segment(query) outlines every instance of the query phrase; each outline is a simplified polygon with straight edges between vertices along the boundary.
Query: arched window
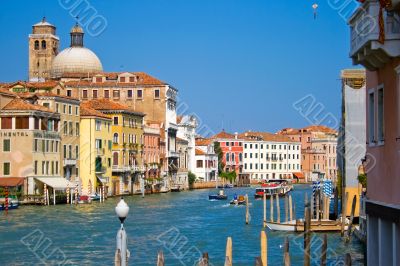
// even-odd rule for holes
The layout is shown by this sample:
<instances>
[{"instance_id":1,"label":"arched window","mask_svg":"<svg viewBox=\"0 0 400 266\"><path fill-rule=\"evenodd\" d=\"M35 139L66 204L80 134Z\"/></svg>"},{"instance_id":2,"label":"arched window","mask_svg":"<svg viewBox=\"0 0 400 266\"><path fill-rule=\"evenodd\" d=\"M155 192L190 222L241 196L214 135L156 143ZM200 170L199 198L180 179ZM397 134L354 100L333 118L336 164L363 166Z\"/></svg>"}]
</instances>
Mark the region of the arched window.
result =
<instances>
[{"instance_id":1,"label":"arched window","mask_svg":"<svg viewBox=\"0 0 400 266\"><path fill-rule=\"evenodd\" d=\"M234 162L235 162L235 155L233 152L231 156L231 161Z\"/></svg>"},{"instance_id":2,"label":"arched window","mask_svg":"<svg viewBox=\"0 0 400 266\"><path fill-rule=\"evenodd\" d=\"M230 157L228 152L226 155L226 162L229 162Z\"/></svg>"},{"instance_id":3,"label":"arched window","mask_svg":"<svg viewBox=\"0 0 400 266\"><path fill-rule=\"evenodd\" d=\"M39 50L39 42L37 39L34 43L34 48L35 50Z\"/></svg>"},{"instance_id":4,"label":"arched window","mask_svg":"<svg viewBox=\"0 0 400 266\"><path fill-rule=\"evenodd\" d=\"M113 165L118 165L118 154L119 153L115 152L113 154Z\"/></svg>"},{"instance_id":5,"label":"arched window","mask_svg":"<svg viewBox=\"0 0 400 266\"><path fill-rule=\"evenodd\" d=\"M113 143L118 143L118 133L114 133L113 138Z\"/></svg>"},{"instance_id":6,"label":"arched window","mask_svg":"<svg viewBox=\"0 0 400 266\"><path fill-rule=\"evenodd\" d=\"M46 49L46 41L42 40L41 45L41 49Z\"/></svg>"},{"instance_id":7,"label":"arched window","mask_svg":"<svg viewBox=\"0 0 400 266\"><path fill-rule=\"evenodd\" d=\"M243 158L242 157L242 153L239 153L239 160L241 163Z\"/></svg>"}]
</instances>

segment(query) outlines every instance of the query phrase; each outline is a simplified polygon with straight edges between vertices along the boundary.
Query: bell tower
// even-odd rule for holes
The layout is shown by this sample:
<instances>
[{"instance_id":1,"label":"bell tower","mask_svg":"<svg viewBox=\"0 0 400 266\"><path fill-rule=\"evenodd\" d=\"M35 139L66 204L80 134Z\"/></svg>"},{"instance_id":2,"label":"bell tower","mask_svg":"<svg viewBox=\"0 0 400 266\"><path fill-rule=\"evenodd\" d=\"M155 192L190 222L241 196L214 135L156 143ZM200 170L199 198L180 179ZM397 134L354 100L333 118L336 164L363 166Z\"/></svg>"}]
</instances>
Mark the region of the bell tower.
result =
<instances>
[{"instance_id":1,"label":"bell tower","mask_svg":"<svg viewBox=\"0 0 400 266\"><path fill-rule=\"evenodd\" d=\"M42 21L32 26L32 34L29 34L29 81L42 81L50 78L50 73L52 62L54 58L58 53L59 45L59 38L56 34L56 27L51 24L47 22L45 17L43 17Z\"/></svg>"}]
</instances>

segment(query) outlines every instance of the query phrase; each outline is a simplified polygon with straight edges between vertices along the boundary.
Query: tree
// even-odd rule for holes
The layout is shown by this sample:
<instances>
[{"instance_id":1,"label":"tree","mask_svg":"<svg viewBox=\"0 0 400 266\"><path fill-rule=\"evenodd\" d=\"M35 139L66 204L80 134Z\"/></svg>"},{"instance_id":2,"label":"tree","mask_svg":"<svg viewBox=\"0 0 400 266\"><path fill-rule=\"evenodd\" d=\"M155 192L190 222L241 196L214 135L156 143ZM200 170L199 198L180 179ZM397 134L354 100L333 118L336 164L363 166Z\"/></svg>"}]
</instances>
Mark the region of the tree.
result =
<instances>
[{"instance_id":1,"label":"tree","mask_svg":"<svg viewBox=\"0 0 400 266\"><path fill-rule=\"evenodd\" d=\"M190 171L189 170L188 176L189 186L192 186L197 178L195 174Z\"/></svg>"},{"instance_id":2,"label":"tree","mask_svg":"<svg viewBox=\"0 0 400 266\"><path fill-rule=\"evenodd\" d=\"M359 174L357 178L359 182L362 186L364 188L368 187L367 186L367 176L364 172L363 174Z\"/></svg>"},{"instance_id":3,"label":"tree","mask_svg":"<svg viewBox=\"0 0 400 266\"><path fill-rule=\"evenodd\" d=\"M220 177L226 180L231 182L231 183L235 181L237 176L236 172L234 171L230 172L222 172L220 175Z\"/></svg>"},{"instance_id":4,"label":"tree","mask_svg":"<svg viewBox=\"0 0 400 266\"><path fill-rule=\"evenodd\" d=\"M223 173L224 172L225 164L223 162L223 153L219 142L214 142L214 150L218 157L218 171L219 173Z\"/></svg>"}]
</instances>

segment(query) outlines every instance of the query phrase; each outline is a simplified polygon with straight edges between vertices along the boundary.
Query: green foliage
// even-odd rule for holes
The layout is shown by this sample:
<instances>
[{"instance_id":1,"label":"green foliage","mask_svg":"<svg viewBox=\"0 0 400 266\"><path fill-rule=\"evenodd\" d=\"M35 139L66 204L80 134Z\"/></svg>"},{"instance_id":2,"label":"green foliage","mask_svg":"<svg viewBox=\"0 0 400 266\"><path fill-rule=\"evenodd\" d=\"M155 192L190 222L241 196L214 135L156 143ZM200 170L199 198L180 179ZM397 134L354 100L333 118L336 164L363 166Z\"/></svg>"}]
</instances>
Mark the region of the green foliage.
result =
<instances>
[{"instance_id":1,"label":"green foliage","mask_svg":"<svg viewBox=\"0 0 400 266\"><path fill-rule=\"evenodd\" d=\"M225 164L223 162L223 153L219 142L214 142L214 150L218 157L218 171L219 173L223 173L224 172Z\"/></svg>"},{"instance_id":2,"label":"green foliage","mask_svg":"<svg viewBox=\"0 0 400 266\"><path fill-rule=\"evenodd\" d=\"M357 178L359 182L362 186L364 188L368 187L367 186L367 176L364 172L364 174L359 174Z\"/></svg>"},{"instance_id":3,"label":"green foliage","mask_svg":"<svg viewBox=\"0 0 400 266\"><path fill-rule=\"evenodd\" d=\"M189 185L192 186L196 179L197 178L195 174L189 171L188 176Z\"/></svg>"},{"instance_id":4,"label":"green foliage","mask_svg":"<svg viewBox=\"0 0 400 266\"><path fill-rule=\"evenodd\" d=\"M219 176L224 179L231 182L231 183L235 181L237 176L236 172L234 171L230 172L221 172Z\"/></svg>"}]
</instances>

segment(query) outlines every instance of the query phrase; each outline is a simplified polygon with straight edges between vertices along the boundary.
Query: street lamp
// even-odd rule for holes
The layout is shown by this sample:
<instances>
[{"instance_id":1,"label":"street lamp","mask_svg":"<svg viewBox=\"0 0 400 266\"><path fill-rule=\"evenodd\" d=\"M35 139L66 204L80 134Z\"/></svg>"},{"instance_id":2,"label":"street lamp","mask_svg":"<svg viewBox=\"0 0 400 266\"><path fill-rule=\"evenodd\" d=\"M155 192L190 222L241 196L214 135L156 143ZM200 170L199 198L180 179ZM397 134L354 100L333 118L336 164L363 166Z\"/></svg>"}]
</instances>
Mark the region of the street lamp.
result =
<instances>
[{"instance_id":1,"label":"street lamp","mask_svg":"<svg viewBox=\"0 0 400 266\"><path fill-rule=\"evenodd\" d=\"M115 211L121 223L121 227L118 232L117 235L116 239L117 243L117 248L115 256L115 265L121 266L125 266L127 265L127 261L129 257L129 252L127 249L127 235L125 230L124 229L124 222L129 212L129 207L122 197L120 201L115 208Z\"/></svg>"}]
</instances>

